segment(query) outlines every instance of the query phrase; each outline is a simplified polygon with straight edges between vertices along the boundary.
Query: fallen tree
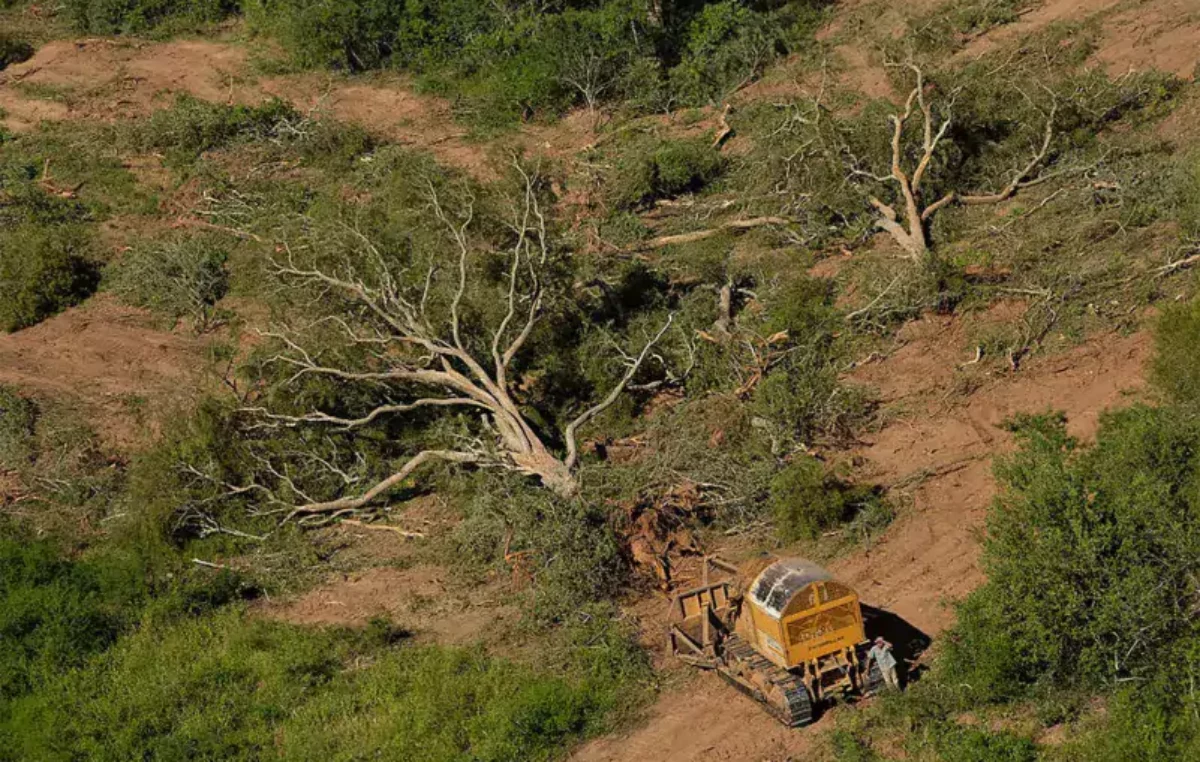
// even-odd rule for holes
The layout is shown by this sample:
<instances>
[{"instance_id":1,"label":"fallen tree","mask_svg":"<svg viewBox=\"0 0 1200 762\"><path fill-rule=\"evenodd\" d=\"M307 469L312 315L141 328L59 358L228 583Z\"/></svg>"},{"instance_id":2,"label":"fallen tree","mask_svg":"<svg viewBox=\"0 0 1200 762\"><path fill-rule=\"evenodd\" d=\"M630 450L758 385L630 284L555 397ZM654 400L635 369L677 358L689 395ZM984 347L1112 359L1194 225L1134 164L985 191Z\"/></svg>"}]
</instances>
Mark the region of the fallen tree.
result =
<instances>
[{"instance_id":1,"label":"fallen tree","mask_svg":"<svg viewBox=\"0 0 1200 762\"><path fill-rule=\"evenodd\" d=\"M424 468L436 462L511 470L532 477L562 498L578 492L579 431L618 401L674 321L670 315L654 333L643 336L640 352L619 359L626 367L606 393L586 403L556 432L535 423L519 402L513 368L519 357L530 349L530 338L546 318L548 301L564 295L550 288L550 273L562 265L553 249L536 175L516 164L522 190L509 209L507 250L499 253L472 235L477 221L474 198L467 192L451 203L431 181L424 185L429 211L442 232L439 250L420 252L402 266L366 235L349 228L358 253L325 258L297 253L291 244L281 243L270 266L282 284L340 306L311 323L329 325L360 361L351 363L308 345L303 328L278 328L263 333L278 346L264 364L286 370L279 386L285 389L317 377L345 388L368 388L382 402L353 415L317 408L282 412L269 405L247 405L240 410L259 428L322 426L342 431L361 430L409 415L414 425L433 431L440 417L455 416L475 421L469 433L456 435L453 447L430 446L409 456L384 478L329 500L312 499L284 472L267 463L262 470L272 477L250 485L226 485L232 490L254 493L277 507L284 520L319 523L360 512L414 478ZM503 274L495 275L497 257L504 262ZM280 483L295 500L279 496ZM346 485L359 483L340 472ZM332 463L321 461L326 469L339 470ZM486 324L488 307L492 309L492 323Z\"/></svg>"}]
</instances>

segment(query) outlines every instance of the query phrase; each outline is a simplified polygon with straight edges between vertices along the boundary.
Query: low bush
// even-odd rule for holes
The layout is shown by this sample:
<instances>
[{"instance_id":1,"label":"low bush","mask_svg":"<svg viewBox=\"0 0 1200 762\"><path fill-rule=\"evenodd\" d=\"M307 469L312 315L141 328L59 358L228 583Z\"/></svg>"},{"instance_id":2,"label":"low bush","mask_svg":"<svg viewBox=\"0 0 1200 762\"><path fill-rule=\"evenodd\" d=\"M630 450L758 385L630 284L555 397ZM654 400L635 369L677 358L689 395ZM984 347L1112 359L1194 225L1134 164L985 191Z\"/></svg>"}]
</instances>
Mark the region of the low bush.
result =
<instances>
[{"instance_id":1,"label":"low bush","mask_svg":"<svg viewBox=\"0 0 1200 762\"><path fill-rule=\"evenodd\" d=\"M696 139L651 141L621 152L616 158L616 165L606 184L608 202L618 209L631 210L659 199L672 197L688 192L696 192L721 175L726 163L720 153L711 146L711 141L701 138Z\"/></svg>"},{"instance_id":2,"label":"low bush","mask_svg":"<svg viewBox=\"0 0 1200 762\"><path fill-rule=\"evenodd\" d=\"M172 31L220 21L238 11L240 4L237 0L66 0L65 9L77 31L95 34L142 34L161 28Z\"/></svg>"},{"instance_id":3,"label":"low bush","mask_svg":"<svg viewBox=\"0 0 1200 762\"><path fill-rule=\"evenodd\" d=\"M9 33L0 31L0 71L13 64L22 62L32 57L34 50L31 44L27 41Z\"/></svg>"},{"instance_id":4,"label":"low bush","mask_svg":"<svg viewBox=\"0 0 1200 762\"><path fill-rule=\"evenodd\" d=\"M1196 352L1200 344L1200 301L1194 300L1187 303L1172 305L1165 309L1159 319L1155 336L1155 355L1151 363L1151 374L1155 384L1171 401L1189 406L1200 403L1200 353Z\"/></svg>"},{"instance_id":5,"label":"low bush","mask_svg":"<svg viewBox=\"0 0 1200 762\"><path fill-rule=\"evenodd\" d=\"M113 269L111 276L111 288L117 295L130 304L148 309L172 321L186 318L192 321L198 331L207 330L214 318L215 306L228 290L227 252L218 238L202 236L165 241L152 246L146 245L127 252Z\"/></svg>"},{"instance_id":6,"label":"low bush","mask_svg":"<svg viewBox=\"0 0 1200 762\"><path fill-rule=\"evenodd\" d=\"M99 281L99 268L91 253L91 241L87 232L74 226L49 227L27 224L9 230L0 241L0 330L13 331L33 325L67 307L77 304L94 291Z\"/></svg>"},{"instance_id":7,"label":"low bush","mask_svg":"<svg viewBox=\"0 0 1200 762\"><path fill-rule=\"evenodd\" d=\"M144 591L137 569L118 563L81 563L62 559L57 549L45 541L34 541L12 530L0 531L0 634L6 646L0 652L0 720L5 703L51 681L65 670L81 666L90 655L108 647L129 624Z\"/></svg>"},{"instance_id":8,"label":"low bush","mask_svg":"<svg viewBox=\"0 0 1200 762\"><path fill-rule=\"evenodd\" d=\"M876 489L848 484L829 472L825 465L811 456L798 455L771 480L769 502L777 533L783 541L790 542L801 539L816 540L824 531L851 520L858 514L871 509L880 503L881 498Z\"/></svg>"},{"instance_id":9,"label":"low bush","mask_svg":"<svg viewBox=\"0 0 1200 762\"><path fill-rule=\"evenodd\" d=\"M698 105L721 101L738 89L757 78L765 67L787 48L787 33L791 26L778 15L758 12L739 0L725 0L721 2L705 4L690 25L681 62L670 70L669 79L673 93L685 104Z\"/></svg>"},{"instance_id":10,"label":"low bush","mask_svg":"<svg viewBox=\"0 0 1200 762\"><path fill-rule=\"evenodd\" d=\"M392 2L372 0L332 3L321 0L251 0L246 7L251 28L279 38L293 66L328 67L356 71L394 65L420 74L424 85L454 99L462 115L491 128L544 114L556 114L578 103L591 106L624 99L640 109L668 108L672 102L705 103L758 76L763 66L784 50L793 49L812 32L824 1L796 0L765 9L741 2L685 3L655 12L644 3L628 0L548 4L523 0L501 4L477 3L469 0Z\"/></svg>"},{"instance_id":11,"label":"low bush","mask_svg":"<svg viewBox=\"0 0 1200 762\"><path fill-rule=\"evenodd\" d=\"M171 108L156 110L148 120L135 131L133 137L137 147L143 150L165 151L172 162L184 164L191 162L205 152L219 148L239 140L264 140L285 136L286 128L302 121L303 117L284 101L275 99L257 106L231 106L205 101L186 94L180 94Z\"/></svg>"},{"instance_id":12,"label":"low bush","mask_svg":"<svg viewBox=\"0 0 1200 762\"><path fill-rule=\"evenodd\" d=\"M600 729L630 683L590 656L557 676L464 650L398 645L386 628L355 634L333 630L313 630L262 620L231 610L162 627L144 627L74 671L62 673L48 686L14 702L0 735L7 743L0 750L0 759L263 759L494 760L536 760L556 757L569 742Z\"/></svg>"},{"instance_id":13,"label":"low bush","mask_svg":"<svg viewBox=\"0 0 1200 762\"><path fill-rule=\"evenodd\" d=\"M34 402L20 395L15 388L0 384L0 470L17 470L28 464L34 455L34 442L37 408Z\"/></svg>"}]
</instances>

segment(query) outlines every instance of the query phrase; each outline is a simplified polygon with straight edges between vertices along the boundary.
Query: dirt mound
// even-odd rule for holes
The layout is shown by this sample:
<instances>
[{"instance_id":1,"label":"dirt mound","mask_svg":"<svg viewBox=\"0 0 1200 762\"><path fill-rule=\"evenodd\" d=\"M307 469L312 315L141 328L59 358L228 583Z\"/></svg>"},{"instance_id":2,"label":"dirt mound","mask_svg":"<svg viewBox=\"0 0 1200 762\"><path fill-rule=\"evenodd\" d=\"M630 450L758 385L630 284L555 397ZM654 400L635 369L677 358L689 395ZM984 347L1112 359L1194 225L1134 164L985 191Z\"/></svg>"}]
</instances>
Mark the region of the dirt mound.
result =
<instances>
[{"instance_id":1,"label":"dirt mound","mask_svg":"<svg viewBox=\"0 0 1200 762\"><path fill-rule=\"evenodd\" d=\"M952 622L952 614L941 602L963 596L982 581L975 537L995 490L991 457L1012 448L1011 436L998 427L1015 412L1065 411L1071 433L1085 438L1094 435L1101 411L1124 403L1143 386L1143 368L1150 353L1150 342L1145 334L1099 336L1059 356L1034 359L1021 372L973 377L955 367L969 357L969 347L945 339L957 332L958 326L938 326L936 320L925 320L902 330L911 340L887 360L858 374L860 379L878 384L885 397L910 410L880 431L857 455L866 460L871 479L893 486L892 494L912 501L876 547L831 565L831 571L857 588L867 603L889 610L932 636ZM956 391L961 383L980 385L972 394L955 398Z\"/></svg>"},{"instance_id":2,"label":"dirt mound","mask_svg":"<svg viewBox=\"0 0 1200 762\"><path fill-rule=\"evenodd\" d=\"M3 123L13 130L28 130L43 120L90 119L112 120L144 114L168 102L177 93L188 93L207 100L223 102L251 102L261 97L253 88L238 84L246 66L246 50L225 44L194 40L153 43L125 40L89 39L51 42L39 49L27 62L9 67L0 76L0 104L7 113Z\"/></svg>"},{"instance_id":3,"label":"dirt mound","mask_svg":"<svg viewBox=\"0 0 1200 762\"><path fill-rule=\"evenodd\" d=\"M228 43L192 40L178 40L156 43L132 40L86 39L52 42L40 48L30 60L10 67L0 74L0 107L6 113L1 123L15 131L31 130L43 121L94 119L106 121L142 116L170 104L175 95L185 93L204 100L223 103L255 104L273 96L283 98L302 110L314 109L340 120L358 124L389 139L427 149L444 163L483 176L490 176L488 155L480 145L466 141L466 132L454 122L448 101L415 94L403 78L382 75L363 81L325 75L307 74L259 79L249 70L247 49Z\"/></svg>"},{"instance_id":4,"label":"dirt mound","mask_svg":"<svg viewBox=\"0 0 1200 762\"><path fill-rule=\"evenodd\" d=\"M1111 75L1119 75L1131 70L1143 70L1152 68L1190 78L1200 63L1200 10L1194 0L1158 0L1114 15L1105 22L1102 39L1092 60L1104 66Z\"/></svg>"},{"instance_id":5,"label":"dirt mound","mask_svg":"<svg viewBox=\"0 0 1200 762\"><path fill-rule=\"evenodd\" d=\"M119 448L144 442L152 434L146 421L161 420L154 412L167 410L179 394L185 394L197 381L202 364L203 342L195 337L155 329L144 311L122 306L106 295L98 295L84 304L27 329L10 334L0 334L0 383L13 384L67 403L80 404L104 441Z\"/></svg>"}]
</instances>

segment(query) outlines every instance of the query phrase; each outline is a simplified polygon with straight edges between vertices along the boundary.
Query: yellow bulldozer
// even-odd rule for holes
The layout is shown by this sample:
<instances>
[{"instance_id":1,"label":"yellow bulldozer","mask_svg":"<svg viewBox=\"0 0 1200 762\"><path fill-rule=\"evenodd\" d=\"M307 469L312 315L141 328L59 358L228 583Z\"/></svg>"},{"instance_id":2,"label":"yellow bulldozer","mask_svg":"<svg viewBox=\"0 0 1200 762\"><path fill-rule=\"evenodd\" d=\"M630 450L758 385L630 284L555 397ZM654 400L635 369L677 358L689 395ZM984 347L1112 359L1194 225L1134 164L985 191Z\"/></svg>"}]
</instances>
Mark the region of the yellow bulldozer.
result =
<instances>
[{"instance_id":1,"label":"yellow bulldozer","mask_svg":"<svg viewBox=\"0 0 1200 762\"><path fill-rule=\"evenodd\" d=\"M883 677L877 664L868 664L863 614L858 595L816 564L802 559L760 559L739 568L718 558L705 557L701 585L673 596L669 630L670 645L677 658L698 667L716 671L724 680L763 705L783 723L793 728L813 722L817 708L831 698L871 695L883 686Z\"/></svg>"}]
</instances>

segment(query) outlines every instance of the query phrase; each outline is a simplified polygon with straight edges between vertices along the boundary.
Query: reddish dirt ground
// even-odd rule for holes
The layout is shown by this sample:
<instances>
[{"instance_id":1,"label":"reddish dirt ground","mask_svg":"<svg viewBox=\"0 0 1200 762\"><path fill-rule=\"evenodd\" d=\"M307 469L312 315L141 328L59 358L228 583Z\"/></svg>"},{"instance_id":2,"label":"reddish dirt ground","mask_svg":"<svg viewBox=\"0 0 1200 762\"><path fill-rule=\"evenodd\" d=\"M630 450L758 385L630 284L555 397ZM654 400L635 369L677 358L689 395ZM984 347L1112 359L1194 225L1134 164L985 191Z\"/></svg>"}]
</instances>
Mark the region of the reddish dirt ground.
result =
<instances>
[{"instance_id":1,"label":"reddish dirt ground","mask_svg":"<svg viewBox=\"0 0 1200 762\"><path fill-rule=\"evenodd\" d=\"M95 296L84 304L27 329L10 334L0 333L0 381L71 404L80 404L104 441L120 449L145 442L151 432L148 427L182 395L189 399L204 363L202 341L185 333L167 332L153 326L145 312L120 305L106 295Z\"/></svg>"}]
</instances>

